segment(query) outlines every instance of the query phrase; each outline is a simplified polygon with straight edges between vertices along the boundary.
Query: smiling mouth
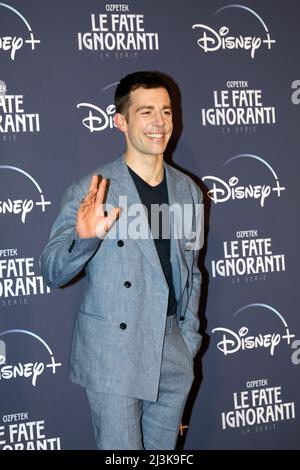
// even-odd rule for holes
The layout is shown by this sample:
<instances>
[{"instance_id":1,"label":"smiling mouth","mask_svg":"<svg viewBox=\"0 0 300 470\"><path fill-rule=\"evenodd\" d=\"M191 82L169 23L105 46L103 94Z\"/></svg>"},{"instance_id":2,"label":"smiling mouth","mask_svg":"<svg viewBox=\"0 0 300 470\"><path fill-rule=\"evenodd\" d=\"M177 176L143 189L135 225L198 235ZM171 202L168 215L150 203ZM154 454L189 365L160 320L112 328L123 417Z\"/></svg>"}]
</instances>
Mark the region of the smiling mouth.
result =
<instances>
[{"instance_id":1,"label":"smiling mouth","mask_svg":"<svg viewBox=\"0 0 300 470\"><path fill-rule=\"evenodd\" d=\"M146 133L148 134L144 134L148 137L152 139L162 139L164 135L165 134L159 133Z\"/></svg>"}]
</instances>

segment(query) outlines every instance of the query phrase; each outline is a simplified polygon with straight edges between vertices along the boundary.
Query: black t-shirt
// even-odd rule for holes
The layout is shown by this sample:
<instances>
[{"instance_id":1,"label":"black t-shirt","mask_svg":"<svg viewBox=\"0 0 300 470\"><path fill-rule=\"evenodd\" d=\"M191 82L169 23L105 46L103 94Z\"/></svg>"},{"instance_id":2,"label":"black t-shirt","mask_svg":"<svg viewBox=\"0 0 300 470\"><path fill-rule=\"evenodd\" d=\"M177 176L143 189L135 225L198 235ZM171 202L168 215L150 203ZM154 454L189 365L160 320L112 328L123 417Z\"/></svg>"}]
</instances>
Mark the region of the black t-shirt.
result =
<instances>
[{"instance_id":1,"label":"black t-shirt","mask_svg":"<svg viewBox=\"0 0 300 470\"><path fill-rule=\"evenodd\" d=\"M169 287L169 295L167 316L172 315L176 313L176 301L172 276L172 268L170 260L170 241L169 218L169 210L167 206L164 210L168 211L168 216L162 215L166 213L155 210L152 214L154 214L153 220L151 220L151 206L156 205L157 210L162 203L168 205L168 194L165 171L162 182L155 186L151 186L138 175L131 168L127 167L135 184L142 203L147 209L149 226L150 226L157 251L166 280ZM156 218L155 214L160 214Z\"/></svg>"}]
</instances>

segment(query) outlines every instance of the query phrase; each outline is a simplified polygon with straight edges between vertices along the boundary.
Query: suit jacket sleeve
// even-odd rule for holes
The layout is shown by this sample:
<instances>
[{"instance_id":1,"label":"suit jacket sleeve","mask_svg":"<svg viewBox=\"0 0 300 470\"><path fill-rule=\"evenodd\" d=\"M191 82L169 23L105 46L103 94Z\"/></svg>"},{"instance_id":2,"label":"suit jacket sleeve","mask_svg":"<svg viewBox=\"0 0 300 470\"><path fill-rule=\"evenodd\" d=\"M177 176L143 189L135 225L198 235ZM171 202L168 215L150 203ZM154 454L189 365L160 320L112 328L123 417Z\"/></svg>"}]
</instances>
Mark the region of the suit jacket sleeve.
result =
<instances>
[{"instance_id":1,"label":"suit jacket sleeve","mask_svg":"<svg viewBox=\"0 0 300 470\"><path fill-rule=\"evenodd\" d=\"M85 195L84 190L81 185L77 183L68 188L63 198L60 211L51 231L49 240L40 258L40 267L46 284L51 287L58 287L67 283L79 273L98 248L100 243L99 238L80 239L76 231L76 218L78 209L81 202Z\"/></svg>"}]
</instances>

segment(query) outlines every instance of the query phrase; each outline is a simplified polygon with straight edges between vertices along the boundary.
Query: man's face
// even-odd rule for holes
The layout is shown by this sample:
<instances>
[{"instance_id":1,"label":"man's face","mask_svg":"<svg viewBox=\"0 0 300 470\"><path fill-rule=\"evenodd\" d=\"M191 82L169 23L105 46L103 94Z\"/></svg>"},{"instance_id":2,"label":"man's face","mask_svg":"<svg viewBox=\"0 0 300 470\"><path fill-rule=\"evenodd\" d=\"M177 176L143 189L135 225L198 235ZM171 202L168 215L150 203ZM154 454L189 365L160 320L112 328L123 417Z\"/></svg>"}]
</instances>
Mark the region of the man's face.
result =
<instances>
[{"instance_id":1,"label":"man's face","mask_svg":"<svg viewBox=\"0 0 300 470\"><path fill-rule=\"evenodd\" d=\"M155 156L163 154L165 150L172 133L173 128L171 104L169 94L165 88L157 88L151 89L140 88L130 93L130 103L127 114L127 120L123 115L118 126L125 134L127 143L127 150L133 156L141 156L150 155Z\"/></svg>"}]
</instances>

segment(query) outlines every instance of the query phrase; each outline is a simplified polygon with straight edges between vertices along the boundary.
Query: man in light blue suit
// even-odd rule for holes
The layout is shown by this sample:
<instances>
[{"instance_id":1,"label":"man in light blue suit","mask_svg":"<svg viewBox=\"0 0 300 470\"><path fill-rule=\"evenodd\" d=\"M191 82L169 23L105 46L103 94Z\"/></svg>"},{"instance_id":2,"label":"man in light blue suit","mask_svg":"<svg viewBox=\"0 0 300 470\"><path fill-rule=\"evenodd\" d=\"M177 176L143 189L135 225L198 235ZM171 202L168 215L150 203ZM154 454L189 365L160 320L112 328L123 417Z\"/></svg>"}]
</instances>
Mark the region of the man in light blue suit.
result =
<instances>
[{"instance_id":1,"label":"man in light blue suit","mask_svg":"<svg viewBox=\"0 0 300 470\"><path fill-rule=\"evenodd\" d=\"M126 151L116 160L103 166L73 185L66 191L59 214L52 228L49 241L41 257L41 268L46 283L51 287L63 286L84 269L86 274L85 289L74 331L70 365L70 378L85 387L89 401L98 449L175 449L179 427L188 394L194 378L193 360L201 344L198 315L201 275L197 265L203 230L201 214L202 198L200 190L189 177L164 162L163 155L173 130L172 107L168 85L158 72L136 72L123 78L118 85L115 95L116 112L115 123L126 139ZM168 210L151 210L164 207Z\"/></svg>"}]
</instances>

